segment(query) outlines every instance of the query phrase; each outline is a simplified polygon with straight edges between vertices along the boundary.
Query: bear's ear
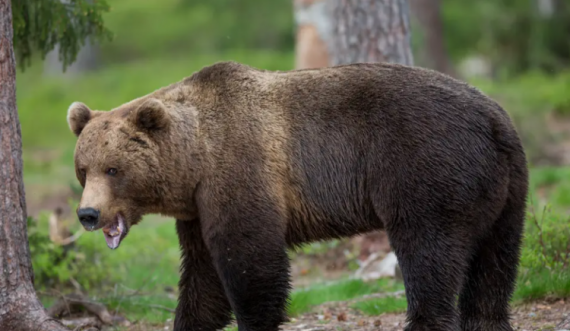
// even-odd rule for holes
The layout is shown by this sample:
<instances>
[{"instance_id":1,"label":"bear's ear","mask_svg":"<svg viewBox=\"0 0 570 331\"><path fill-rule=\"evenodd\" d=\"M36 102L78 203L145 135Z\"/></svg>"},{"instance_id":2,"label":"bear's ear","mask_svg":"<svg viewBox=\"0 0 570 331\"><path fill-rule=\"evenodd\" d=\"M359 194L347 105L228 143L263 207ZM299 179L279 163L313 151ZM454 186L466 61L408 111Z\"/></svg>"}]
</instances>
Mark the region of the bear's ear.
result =
<instances>
[{"instance_id":1,"label":"bear's ear","mask_svg":"<svg viewBox=\"0 0 570 331\"><path fill-rule=\"evenodd\" d=\"M92 111L89 107L84 104L80 102L73 102L68 109L67 120L70 130L78 137L82 131L87 124L97 113Z\"/></svg>"},{"instance_id":2,"label":"bear's ear","mask_svg":"<svg viewBox=\"0 0 570 331\"><path fill-rule=\"evenodd\" d=\"M133 113L131 117L136 127L144 131L155 131L163 129L167 127L170 122L170 118L163 103L159 100L154 98L149 98L140 105Z\"/></svg>"}]
</instances>

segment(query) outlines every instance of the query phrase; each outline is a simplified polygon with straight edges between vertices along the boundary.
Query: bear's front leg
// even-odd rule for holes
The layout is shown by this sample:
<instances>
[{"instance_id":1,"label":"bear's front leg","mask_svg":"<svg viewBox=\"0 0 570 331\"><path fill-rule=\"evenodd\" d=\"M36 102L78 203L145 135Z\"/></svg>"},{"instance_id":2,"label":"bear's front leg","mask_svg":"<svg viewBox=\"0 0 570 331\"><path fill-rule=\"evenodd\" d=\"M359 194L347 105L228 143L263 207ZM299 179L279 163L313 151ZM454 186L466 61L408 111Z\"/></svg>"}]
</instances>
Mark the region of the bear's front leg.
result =
<instances>
[{"instance_id":1,"label":"bear's front leg","mask_svg":"<svg viewBox=\"0 0 570 331\"><path fill-rule=\"evenodd\" d=\"M202 237L200 220L185 221L177 220L176 225L182 252L181 275L179 283L179 301L176 311L174 326L174 331L192 331L196 330L209 331L220 330L231 322L231 307L227 299L221 282L215 269L209 252Z\"/></svg>"},{"instance_id":2,"label":"bear's front leg","mask_svg":"<svg viewBox=\"0 0 570 331\"><path fill-rule=\"evenodd\" d=\"M237 320L238 331L277 331L282 323L286 321L286 307L290 288L289 275L289 261L286 249L285 234L285 220L274 203L267 197L244 194L237 199L210 201L199 206L204 228L204 239L212 255L213 260Z\"/></svg>"}]
</instances>

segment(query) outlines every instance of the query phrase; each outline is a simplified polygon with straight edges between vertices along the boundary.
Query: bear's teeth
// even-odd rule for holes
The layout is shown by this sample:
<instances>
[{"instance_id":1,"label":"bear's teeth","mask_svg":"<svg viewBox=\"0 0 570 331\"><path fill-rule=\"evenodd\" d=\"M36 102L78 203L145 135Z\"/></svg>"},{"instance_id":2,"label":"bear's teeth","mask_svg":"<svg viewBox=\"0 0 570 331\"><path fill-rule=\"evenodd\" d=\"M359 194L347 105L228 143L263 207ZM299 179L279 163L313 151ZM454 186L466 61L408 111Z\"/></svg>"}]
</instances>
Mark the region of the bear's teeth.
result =
<instances>
[{"instance_id":1,"label":"bear's teeth","mask_svg":"<svg viewBox=\"0 0 570 331\"><path fill-rule=\"evenodd\" d=\"M106 242L109 248L114 249L118 247L121 239L120 236L116 236L112 237L112 236L105 235Z\"/></svg>"}]
</instances>

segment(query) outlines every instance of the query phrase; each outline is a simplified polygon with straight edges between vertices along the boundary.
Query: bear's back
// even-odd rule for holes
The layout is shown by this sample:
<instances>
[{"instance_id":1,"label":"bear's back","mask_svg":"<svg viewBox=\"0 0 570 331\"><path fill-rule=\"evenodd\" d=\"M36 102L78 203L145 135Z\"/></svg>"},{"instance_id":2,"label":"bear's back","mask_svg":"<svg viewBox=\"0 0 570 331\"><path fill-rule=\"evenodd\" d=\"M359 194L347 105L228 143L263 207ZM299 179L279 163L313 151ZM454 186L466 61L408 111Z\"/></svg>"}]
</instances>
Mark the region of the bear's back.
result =
<instances>
[{"instance_id":1,"label":"bear's back","mask_svg":"<svg viewBox=\"0 0 570 331\"><path fill-rule=\"evenodd\" d=\"M221 63L204 69L190 79L207 88L217 103L205 111L202 131L210 134L209 146L216 160L228 167L227 172L244 167L263 169L263 177L274 192L280 192L292 218L295 240L326 232L333 235L346 235L345 229L369 230L372 224L368 221L372 215L383 215L389 219L393 206L406 202L429 205L425 199L445 201L450 210L461 210L467 201L479 200L481 193L500 200L504 192L483 192L486 188L503 186L495 184L504 180L505 165L497 145L497 132L511 139L514 147L520 144L508 117L500 106L469 85L434 71L385 63L347 65L327 68L274 72L260 70L236 63Z\"/></svg>"}]
</instances>

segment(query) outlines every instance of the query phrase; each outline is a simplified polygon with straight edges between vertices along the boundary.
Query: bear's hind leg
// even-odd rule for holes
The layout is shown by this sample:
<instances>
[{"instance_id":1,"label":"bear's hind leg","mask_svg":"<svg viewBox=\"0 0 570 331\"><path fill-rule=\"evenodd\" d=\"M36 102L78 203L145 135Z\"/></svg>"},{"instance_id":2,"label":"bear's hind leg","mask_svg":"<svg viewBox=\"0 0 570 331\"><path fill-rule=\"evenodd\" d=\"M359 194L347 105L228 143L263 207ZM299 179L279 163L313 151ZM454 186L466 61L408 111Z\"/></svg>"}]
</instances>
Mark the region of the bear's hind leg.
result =
<instances>
[{"instance_id":1,"label":"bear's hind leg","mask_svg":"<svg viewBox=\"0 0 570 331\"><path fill-rule=\"evenodd\" d=\"M408 303L406 331L459 331L459 315L456 305L456 297L461 287L467 266L468 245L461 230L453 226L454 220L441 217L434 217L428 220L424 219L415 219L411 215L406 218L400 219L389 225L387 229L391 244L398 259L405 285L406 296ZM427 212L419 215L429 215Z\"/></svg>"},{"instance_id":2,"label":"bear's hind leg","mask_svg":"<svg viewBox=\"0 0 570 331\"><path fill-rule=\"evenodd\" d=\"M513 331L509 319L509 301L514 290L517 273L518 262L524 224L525 210L524 204L517 204L510 198L499 218L494 224L488 237L478 243L474 257L468 270L466 281L460 295L459 302L462 331Z\"/></svg>"},{"instance_id":3,"label":"bear's hind leg","mask_svg":"<svg viewBox=\"0 0 570 331\"><path fill-rule=\"evenodd\" d=\"M176 226L182 251L181 276L179 283L179 302L175 312L174 331L183 331L198 330L211 331L220 330L231 322L231 307L227 299L221 282L215 269L209 252L202 237L200 219L189 221L176 220Z\"/></svg>"}]
</instances>

